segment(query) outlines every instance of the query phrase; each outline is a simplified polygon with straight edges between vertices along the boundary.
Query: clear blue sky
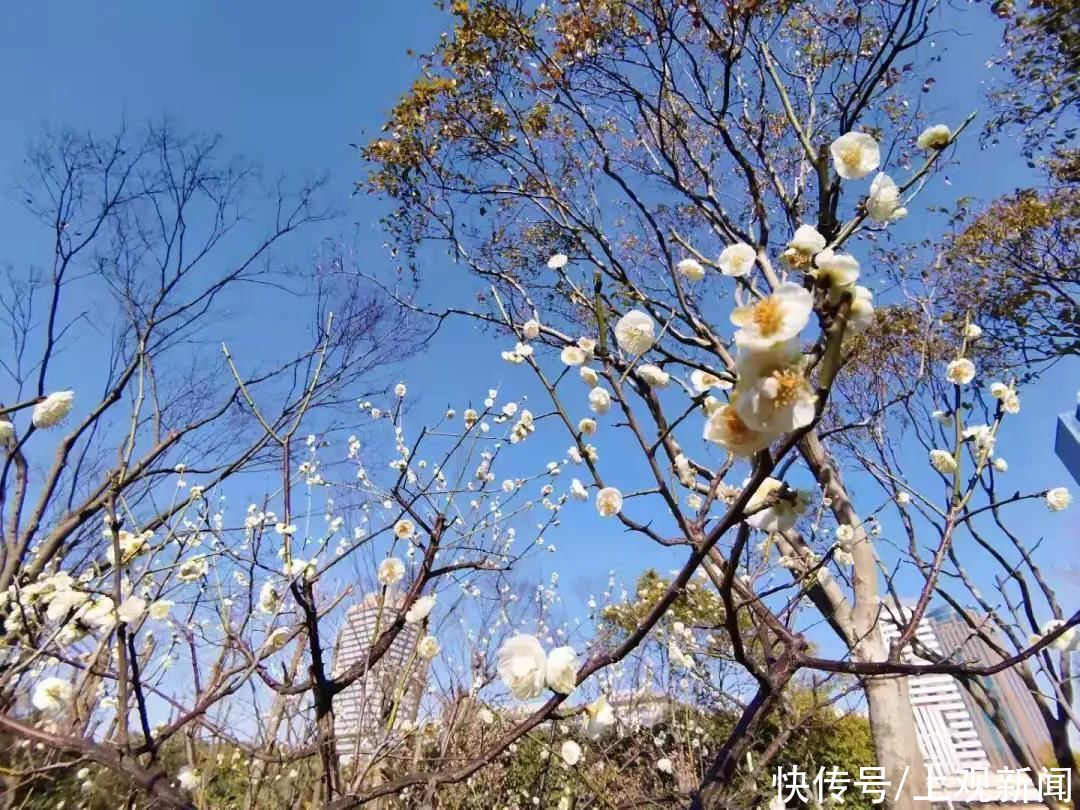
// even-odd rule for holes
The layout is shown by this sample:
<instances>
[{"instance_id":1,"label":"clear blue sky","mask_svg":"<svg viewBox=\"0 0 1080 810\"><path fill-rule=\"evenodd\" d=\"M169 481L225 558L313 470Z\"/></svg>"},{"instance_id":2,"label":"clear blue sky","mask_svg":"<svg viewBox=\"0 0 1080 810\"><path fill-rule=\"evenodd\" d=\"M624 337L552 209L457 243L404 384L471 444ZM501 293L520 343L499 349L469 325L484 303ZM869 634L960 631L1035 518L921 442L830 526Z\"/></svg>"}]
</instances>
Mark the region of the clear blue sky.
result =
<instances>
[{"instance_id":1,"label":"clear blue sky","mask_svg":"<svg viewBox=\"0 0 1080 810\"><path fill-rule=\"evenodd\" d=\"M258 162L272 175L330 174L332 195L345 212L344 224L357 223L361 257L379 266L387 262L376 220L381 210L374 199L350 194L363 169L349 143L362 143L377 132L384 115L416 75L415 63L405 50L426 51L449 24L427 0L382 3L360 0L308 3L193 0L171 3L127 0L98 4L68 1L8 4L0 34L0 189L7 191L27 144L41 124L68 125L107 134L123 119L135 125L167 114L185 129L223 134L226 148ZM498 364L498 349L466 324L452 327L404 376L425 401L419 414L440 412L448 402L477 401L488 387L526 371ZM1071 408L1080 377L1075 363L1063 366L1024 398L1023 430L1007 430L999 446L1015 472L1009 480L1018 487L1075 486L1052 454L1054 414ZM994 25L982 7L967 11L980 35L960 41L941 37L938 45L945 53L933 92L921 100L933 114L955 122L980 105L986 58L995 46ZM681 556L663 555L591 518L553 540L576 554L542 562L560 568L573 594L574 568L592 569L591 584L604 580L613 559L628 579L646 563L672 567ZM964 193L988 198L1026 181L1025 167L971 147L962 151L962 163L922 201L944 202ZM0 194L0 262L43 260L41 236L28 235L27 222L14 194ZM1078 536L1074 514L1054 517L1033 506L1027 526L1070 553L1061 556L1071 566ZM427 286L426 297L435 303L461 302L461 286L444 283ZM918 234L923 220L915 210L897 235ZM482 358L483 366L460 366L463 357ZM446 267L431 268L444 280Z\"/></svg>"}]
</instances>

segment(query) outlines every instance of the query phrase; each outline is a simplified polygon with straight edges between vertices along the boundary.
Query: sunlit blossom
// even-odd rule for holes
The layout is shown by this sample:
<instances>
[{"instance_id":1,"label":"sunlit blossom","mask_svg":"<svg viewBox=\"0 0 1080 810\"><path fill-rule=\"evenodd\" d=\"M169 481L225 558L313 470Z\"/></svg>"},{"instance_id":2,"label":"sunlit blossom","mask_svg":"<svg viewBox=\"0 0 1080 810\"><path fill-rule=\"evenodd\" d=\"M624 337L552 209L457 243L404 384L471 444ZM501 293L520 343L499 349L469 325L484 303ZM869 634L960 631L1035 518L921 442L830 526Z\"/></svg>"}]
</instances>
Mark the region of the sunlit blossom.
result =
<instances>
[{"instance_id":1,"label":"sunlit blossom","mask_svg":"<svg viewBox=\"0 0 1080 810\"><path fill-rule=\"evenodd\" d=\"M947 125L939 124L927 128L917 137L917 145L924 150L938 150L942 149L949 144L952 138L952 134L950 129Z\"/></svg>"},{"instance_id":2,"label":"sunlit blossom","mask_svg":"<svg viewBox=\"0 0 1080 810\"><path fill-rule=\"evenodd\" d=\"M670 381L670 374L659 367L654 365L641 365L636 370L637 375L649 386L662 388L668 385Z\"/></svg>"},{"instance_id":3,"label":"sunlit blossom","mask_svg":"<svg viewBox=\"0 0 1080 810\"><path fill-rule=\"evenodd\" d=\"M734 335L737 345L749 351L762 351L796 337L808 323L813 307L813 298L809 291L797 284L787 282L778 286L775 292L752 305L738 307L731 313L731 322L741 328Z\"/></svg>"},{"instance_id":4,"label":"sunlit blossom","mask_svg":"<svg viewBox=\"0 0 1080 810\"><path fill-rule=\"evenodd\" d=\"M879 223L888 223L897 221L907 215L907 209L901 204L899 187L887 174L878 172L871 184L869 196L866 202L866 211L870 218Z\"/></svg>"},{"instance_id":5,"label":"sunlit blossom","mask_svg":"<svg viewBox=\"0 0 1080 810\"><path fill-rule=\"evenodd\" d=\"M406 612L405 617L406 622L410 624L415 624L419 623L429 616L436 602L436 597L433 593L425 596L419 597Z\"/></svg>"},{"instance_id":6,"label":"sunlit blossom","mask_svg":"<svg viewBox=\"0 0 1080 810\"><path fill-rule=\"evenodd\" d=\"M32 411L32 424L39 429L46 429L54 427L62 423L72 409L75 395L70 389L49 394L44 400L36 404Z\"/></svg>"},{"instance_id":7,"label":"sunlit blossom","mask_svg":"<svg viewBox=\"0 0 1080 810\"><path fill-rule=\"evenodd\" d=\"M551 690L560 694L567 695L574 691L579 664L577 656L573 648L568 646L553 648L548 654L546 664L546 683Z\"/></svg>"},{"instance_id":8,"label":"sunlit blossom","mask_svg":"<svg viewBox=\"0 0 1080 810\"><path fill-rule=\"evenodd\" d=\"M827 244L827 240L812 225L802 224L796 230L792 238L788 243L789 248L805 255L810 256L824 250Z\"/></svg>"},{"instance_id":9,"label":"sunlit blossom","mask_svg":"<svg viewBox=\"0 0 1080 810\"><path fill-rule=\"evenodd\" d=\"M598 491L595 500L596 507L599 514L603 517L610 517L616 515L621 511L623 503L623 497L621 493L617 488L611 487L604 487Z\"/></svg>"},{"instance_id":10,"label":"sunlit blossom","mask_svg":"<svg viewBox=\"0 0 1080 810\"><path fill-rule=\"evenodd\" d=\"M947 451L939 449L932 449L929 454L930 462L934 469L943 474L953 474L958 468L957 462L952 454Z\"/></svg>"},{"instance_id":11,"label":"sunlit blossom","mask_svg":"<svg viewBox=\"0 0 1080 810\"><path fill-rule=\"evenodd\" d=\"M589 394L588 398L590 409L594 412L601 415L606 414L609 410L611 406L611 394L605 389L599 386L592 389Z\"/></svg>"},{"instance_id":12,"label":"sunlit blossom","mask_svg":"<svg viewBox=\"0 0 1080 810\"><path fill-rule=\"evenodd\" d=\"M724 248L719 257L717 264L724 275L737 277L746 275L752 270L756 259L756 252L753 247L745 243L740 242Z\"/></svg>"},{"instance_id":13,"label":"sunlit blossom","mask_svg":"<svg viewBox=\"0 0 1080 810\"><path fill-rule=\"evenodd\" d=\"M585 712L584 734L589 740L597 740L606 734L615 725L616 719L614 711L605 695L600 695L596 701L586 705Z\"/></svg>"},{"instance_id":14,"label":"sunlit blossom","mask_svg":"<svg viewBox=\"0 0 1080 810\"><path fill-rule=\"evenodd\" d=\"M692 258L685 258L676 264L676 271L681 275L692 281L698 281L705 277L705 269L698 261Z\"/></svg>"},{"instance_id":15,"label":"sunlit blossom","mask_svg":"<svg viewBox=\"0 0 1080 810\"><path fill-rule=\"evenodd\" d=\"M840 177L846 180L860 179L879 167L880 163L880 149L876 140L870 135L860 132L848 132L833 141L830 146L830 152L835 170Z\"/></svg>"},{"instance_id":16,"label":"sunlit blossom","mask_svg":"<svg viewBox=\"0 0 1080 810\"><path fill-rule=\"evenodd\" d=\"M946 378L955 385L965 385L971 382L975 376L976 370L974 363L969 358L957 358L949 363L946 369Z\"/></svg>"},{"instance_id":17,"label":"sunlit blossom","mask_svg":"<svg viewBox=\"0 0 1080 810\"><path fill-rule=\"evenodd\" d=\"M814 420L817 397L803 371L804 361L796 339L764 352L740 352L737 362L738 381L734 406L745 425L752 430L774 433L793 431L810 424Z\"/></svg>"},{"instance_id":18,"label":"sunlit blossom","mask_svg":"<svg viewBox=\"0 0 1080 810\"><path fill-rule=\"evenodd\" d=\"M582 750L579 744L573 740L567 739L562 744L560 748L560 757L566 765L572 767L576 765L580 762L582 755Z\"/></svg>"},{"instance_id":19,"label":"sunlit blossom","mask_svg":"<svg viewBox=\"0 0 1080 810\"><path fill-rule=\"evenodd\" d=\"M756 431L747 426L740 416L736 408L731 405L720 405L709 416L706 422L703 434L704 439L719 444L738 456L748 457L768 446L778 434Z\"/></svg>"},{"instance_id":20,"label":"sunlit blossom","mask_svg":"<svg viewBox=\"0 0 1080 810\"><path fill-rule=\"evenodd\" d=\"M639 310L632 310L620 318L614 328L616 340L620 348L625 352L634 356L641 356L652 348L656 340L654 332L655 324L652 318Z\"/></svg>"},{"instance_id":21,"label":"sunlit blossom","mask_svg":"<svg viewBox=\"0 0 1080 810\"><path fill-rule=\"evenodd\" d=\"M549 258L547 262L547 268L555 270L565 267L568 262L568 256L562 253L556 253Z\"/></svg>"},{"instance_id":22,"label":"sunlit blossom","mask_svg":"<svg viewBox=\"0 0 1080 810\"><path fill-rule=\"evenodd\" d=\"M535 636L527 635L516 635L505 641L498 653L497 671L504 684L514 697L520 700L529 700L537 697L544 691L547 659L539 640Z\"/></svg>"},{"instance_id":23,"label":"sunlit blossom","mask_svg":"<svg viewBox=\"0 0 1080 810\"><path fill-rule=\"evenodd\" d=\"M403 518L396 522L393 528L393 532L396 538L400 540L411 538L415 533L415 526L411 520Z\"/></svg>"},{"instance_id":24,"label":"sunlit blossom","mask_svg":"<svg viewBox=\"0 0 1080 810\"><path fill-rule=\"evenodd\" d=\"M801 490L789 490L784 494L784 483L774 478L769 477L764 479L746 504L745 511L747 513L746 522L758 529L771 532L783 532L793 527L799 515L806 511L809 501L809 494ZM762 509L771 500L771 505Z\"/></svg>"},{"instance_id":25,"label":"sunlit blossom","mask_svg":"<svg viewBox=\"0 0 1080 810\"><path fill-rule=\"evenodd\" d=\"M47 677L38 682L32 695L31 701L35 708L47 714L55 715L64 711L71 702L73 695L73 688L71 683L58 677Z\"/></svg>"},{"instance_id":26,"label":"sunlit blossom","mask_svg":"<svg viewBox=\"0 0 1080 810\"><path fill-rule=\"evenodd\" d=\"M440 646L436 638L431 635L426 635L418 642L417 649L417 653L422 659L430 660L436 657L440 651Z\"/></svg>"},{"instance_id":27,"label":"sunlit blossom","mask_svg":"<svg viewBox=\"0 0 1080 810\"><path fill-rule=\"evenodd\" d=\"M385 586L390 586L395 584L401 580L405 573L405 567L403 562L397 557L390 557L383 560L378 566L377 575L378 581Z\"/></svg>"},{"instance_id":28,"label":"sunlit blossom","mask_svg":"<svg viewBox=\"0 0 1080 810\"><path fill-rule=\"evenodd\" d=\"M570 345L563 348L560 355L560 359L565 365L572 366L580 366L586 362L588 358L586 352L578 346L574 345Z\"/></svg>"},{"instance_id":29,"label":"sunlit blossom","mask_svg":"<svg viewBox=\"0 0 1080 810\"><path fill-rule=\"evenodd\" d=\"M1073 500L1071 494L1066 487L1056 487L1047 492L1045 498L1047 506L1050 511L1057 512L1062 511L1068 508Z\"/></svg>"},{"instance_id":30,"label":"sunlit blossom","mask_svg":"<svg viewBox=\"0 0 1080 810\"><path fill-rule=\"evenodd\" d=\"M712 389L728 390L732 387L732 383L728 380L724 379L713 373L699 369L695 369L690 376L690 382L695 391L699 393L703 393Z\"/></svg>"}]
</instances>

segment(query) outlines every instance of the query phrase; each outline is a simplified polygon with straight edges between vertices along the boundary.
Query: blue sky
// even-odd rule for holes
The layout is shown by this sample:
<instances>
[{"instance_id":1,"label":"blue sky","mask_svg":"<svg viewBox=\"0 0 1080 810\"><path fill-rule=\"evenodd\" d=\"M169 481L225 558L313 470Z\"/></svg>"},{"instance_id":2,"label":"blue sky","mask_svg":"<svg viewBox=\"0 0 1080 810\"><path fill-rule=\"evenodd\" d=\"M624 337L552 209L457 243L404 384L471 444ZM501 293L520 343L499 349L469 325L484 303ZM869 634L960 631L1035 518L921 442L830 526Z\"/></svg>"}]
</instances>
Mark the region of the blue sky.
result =
<instances>
[{"instance_id":1,"label":"blue sky","mask_svg":"<svg viewBox=\"0 0 1080 810\"><path fill-rule=\"evenodd\" d=\"M134 125L167 115L186 130L224 135L226 149L258 162L272 175L329 174L331 196L345 213L338 229L357 227L359 258L375 267L389 266L376 221L382 209L376 199L351 193L363 170L351 143L362 143L376 133L386 112L416 75L415 61L405 50L426 51L449 23L427 0L376 3L359 1L306 3L193 0L177 4L119 0L105 4L62 2L11 4L0 32L0 93L5 111L0 123L0 190L7 191L30 138L46 123L108 133L123 119ZM487 388L527 373L498 363L498 349L469 324L453 324L404 376L421 400L416 419L440 412L449 403L478 402ZM1024 397L1023 422L1005 433L998 447L1013 469L1009 483L1019 488L1074 484L1052 454L1055 413L1071 409L1080 380L1078 364L1064 364ZM943 57L933 91L921 100L932 114L954 122L982 104L979 96L988 73L984 63L996 44L991 16L980 7L964 12L977 35L963 40L938 38ZM630 541L592 517L556 539L575 554L556 561L572 594L604 580L613 559L627 578L648 563L672 568L680 558ZM1003 192L1029 180L1021 162L1002 162L993 150L979 151L972 142L948 174L951 185L939 182L919 203L947 202L964 193L985 197ZM26 262L45 258L14 194L0 193L0 261ZM1052 516L1035 504L1024 512L1028 527L1064 549L1076 549L1075 515ZM424 292L432 303L461 303L468 284L458 284L445 266L428 268L438 280ZM916 235L924 221L915 210L897 235ZM1070 580L1051 570L1058 585Z\"/></svg>"}]
</instances>

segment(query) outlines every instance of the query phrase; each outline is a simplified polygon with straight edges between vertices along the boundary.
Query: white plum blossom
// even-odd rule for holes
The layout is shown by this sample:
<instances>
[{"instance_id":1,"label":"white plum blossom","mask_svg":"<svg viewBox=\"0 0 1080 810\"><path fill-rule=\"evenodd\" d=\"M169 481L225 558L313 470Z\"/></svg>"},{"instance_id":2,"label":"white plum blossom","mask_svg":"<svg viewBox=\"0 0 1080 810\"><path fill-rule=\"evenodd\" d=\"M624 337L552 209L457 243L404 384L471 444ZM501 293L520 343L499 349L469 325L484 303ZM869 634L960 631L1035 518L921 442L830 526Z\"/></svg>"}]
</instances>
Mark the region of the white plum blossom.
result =
<instances>
[{"instance_id":1,"label":"white plum blossom","mask_svg":"<svg viewBox=\"0 0 1080 810\"><path fill-rule=\"evenodd\" d=\"M599 375L595 370L588 366L582 365L579 370L579 376L584 383L591 388L597 386L599 382Z\"/></svg>"},{"instance_id":2,"label":"white plum blossom","mask_svg":"<svg viewBox=\"0 0 1080 810\"><path fill-rule=\"evenodd\" d=\"M189 766L185 765L177 774L177 780L183 790L190 792L196 791L201 784L202 777L199 771Z\"/></svg>"},{"instance_id":3,"label":"white plum blossom","mask_svg":"<svg viewBox=\"0 0 1080 810\"><path fill-rule=\"evenodd\" d=\"M947 451L939 449L932 449L929 454L930 462L934 469L943 474L953 474L958 468L957 463L952 454Z\"/></svg>"},{"instance_id":4,"label":"white plum blossom","mask_svg":"<svg viewBox=\"0 0 1080 810\"><path fill-rule=\"evenodd\" d=\"M611 487L604 487L597 493L595 501L598 513L603 517L610 517L616 515L621 511L623 503L623 497L621 493L617 488Z\"/></svg>"},{"instance_id":5,"label":"white plum blossom","mask_svg":"<svg viewBox=\"0 0 1080 810\"><path fill-rule=\"evenodd\" d=\"M735 407L730 405L720 405L709 414L703 433L704 439L721 445L737 456L748 457L770 445L777 434L755 431L745 424Z\"/></svg>"},{"instance_id":6,"label":"white plum blossom","mask_svg":"<svg viewBox=\"0 0 1080 810\"><path fill-rule=\"evenodd\" d=\"M859 277L859 263L851 254L837 253L830 248L828 248L818 253L814 258L815 270L811 273L820 282L828 282L828 286L832 289L842 289L851 286Z\"/></svg>"},{"instance_id":7,"label":"white plum blossom","mask_svg":"<svg viewBox=\"0 0 1080 810\"><path fill-rule=\"evenodd\" d=\"M901 204L899 187L887 174L879 172L875 177L871 184L869 196L865 205L867 213L872 220L881 223L888 223L897 221L907 215L907 209Z\"/></svg>"},{"instance_id":8,"label":"white plum blossom","mask_svg":"<svg viewBox=\"0 0 1080 810\"><path fill-rule=\"evenodd\" d=\"M585 736L590 740L597 740L606 734L615 724L616 718L613 710L605 695L600 695L596 701L586 705L584 729Z\"/></svg>"},{"instance_id":9,"label":"white plum blossom","mask_svg":"<svg viewBox=\"0 0 1080 810\"><path fill-rule=\"evenodd\" d=\"M597 424L595 420L589 417L585 417L578 421L578 429L581 434L590 436L594 434L597 428Z\"/></svg>"},{"instance_id":10,"label":"white plum blossom","mask_svg":"<svg viewBox=\"0 0 1080 810\"><path fill-rule=\"evenodd\" d=\"M657 760L656 765L657 770L662 773L670 775L673 773L674 767L672 762L668 757L664 757Z\"/></svg>"},{"instance_id":11,"label":"white plum blossom","mask_svg":"<svg viewBox=\"0 0 1080 810\"><path fill-rule=\"evenodd\" d=\"M280 650L287 643L290 632L289 628L285 627L278 627L271 631L266 638L266 645L274 650Z\"/></svg>"},{"instance_id":12,"label":"white plum blossom","mask_svg":"<svg viewBox=\"0 0 1080 810\"><path fill-rule=\"evenodd\" d=\"M276 613L280 604L281 597L277 590L273 580L269 579L262 586L259 593L258 606L261 612L265 614L271 615Z\"/></svg>"},{"instance_id":13,"label":"white plum blossom","mask_svg":"<svg viewBox=\"0 0 1080 810\"><path fill-rule=\"evenodd\" d=\"M983 332L981 327L974 323L969 323L965 326L963 334L968 340L976 340L982 336Z\"/></svg>"},{"instance_id":14,"label":"white plum blossom","mask_svg":"<svg viewBox=\"0 0 1080 810\"><path fill-rule=\"evenodd\" d=\"M611 406L611 397L609 392L602 387L597 386L591 390L588 397L590 409L597 414L606 414L609 410Z\"/></svg>"},{"instance_id":15,"label":"white plum blossom","mask_svg":"<svg viewBox=\"0 0 1080 810\"><path fill-rule=\"evenodd\" d=\"M952 134L950 129L947 125L939 124L927 128L917 137L917 145L924 150L938 150L942 149L949 144L952 138Z\"/></svg>"},{"instance_id":16,"label":"white plum blossom","mask_svg":"<svg viewBox=\"0 0 1080 810\"><path fill-rule=\"evenodd\" d=\"M406 396L407 390L406 383L400 382L395 386L394 393L398 398L402 398Z\"/></svg>"},{"instance_id":17,"label":"white plum blossom","mask_svg":"<svg viewBox=\"0 0 1080 810\"><path fill-rule=\"evenodd\" d=\"M955 385L966 385L972 381L976 373L976 369L974 364L970 359L961 357L954 360L949 363L946 369L946 378Z\"/></svg>"},{"instance_id":18,"label":"white plum blossom","mask_svg":"<svg viewBox=\"0 0 1080 810\"><path fill-rule=\"evenodd\" d=\"M637 375L648 385L652 387L662 388L667 386L670 381L670 374L657 366L648 364L637 367L636 371Z\"/></svg>"},{"instance_id":19,"label":"white plum blossom","mask_svg":"<svg viewBox=\"0 0 1080 810\"><path fill-rule=\"evenodd\" d=\"M587 490L580 480L575 478L571 480L570 494L575 500L582 501L587 501L589 496Z\"/></svg>"},{"instance_id":20,"label":"white plum blossom","mask_svg":"<svg viewBox=\"0 0 1080 810\"><path fill-rule=\"evenodd\" d=\"M993 463L993 467L996 472L1001 473L1006 473L1008 470L1008 466L1007 461L1003 458L999 457L994 459Z\"/></svg>"},{"instance_id":21,"label":"white plum blossom","mask_svg":"<svg viewBox=\"0 0 1080 810\"><path fill-rule=\"evenodd\" d=\"M566 765L572 767L576 765L580 762L582 755L582 750L579 744L575 740L567 739L562 744L560 750L560 757Z\"/></svg>"},{"instance_id":22,"label":"white plum blossom","mask_svg":"<svg viewBox=\"0 0 1080 810\"><path fill-rule=\"evenodd\" d=\"M49 394L45 399L35 405L32 411L32 424L39 429L47 429L59 425L69 414L72 408L75 396L74 391L66 390Z\"/></svg>"},{"instance_id":23,"label":"white plum blossom","mask_svg":"<svg viewBox=\"0 0 1080 810\"><path fill-rule=\"evenodd\" d=\"M562 253L556 253L549 258L547 262L547 268L556 270L565 267L568 262L568 257Z\"/></svg>"},{"instance_id":24,"label":"white plum blossom","mask_svg":"<svg viewBox=\"0 0 1080 810\"><path fill-rule=\"evenodd\" d=\"M422 658L428 660L434 659L440 651L440 646L436 638L431 635L426 635L418 641L417 650L417 654Z\"/></svg>"},{"instance_id":25,"label":"white plum blossom","mask_svg":"<svg viewBox=\"0 0 1080 810\"><path fill-rule=\"evenodd\" d=\"M378 581L385 586L392 586L401 580L405 573L405 566L401 559L394 557L390 557L383 560L378 566L377 575Z\"/></svg>"},{"instance_id":26,"label":"white plum blossom","mask_svg":"<svg viewBox=\"0 0 1080 810\"><path fill-rule=\"evenodd\" d=\"M408 539L415 534L415 527L412 521L408 519L402 518L395 523L393 530L395 537L400 540Z\"/></svg>"},{"instance_id":27,"label":"white plum blossom","mask_svg":"<svg viewBox=\"0 0 1080 810\"><path fill-rule=\"evenodd\" d=\"M5 419L0 419L0 445L6 445L14 438L15 432L14 424L10 421Z\"/></svg>"},{"instance_id":28,"label":"white plum blossom","mask_svg":"<svg viewBox=\"0 0 1080 810\"><path fill-rule=\"evenodd\" d=\"M723 379L712 373L699 369L695 369L691 374L690 381L693 388L700 394L715 388L723 390L727 390L731 388L732 384L729 380Z\"/></svg>"},{"instance_id":29,"label":"white plum blossom","mask_svg":"<svg viewBox=\"0 0 1080 810\"><path fill-rule=\"evenodd\" d=\"M146 607L146 601L139 597L131 596L124 600L117 609L117 615L120 621L129 624L138 620L144 614Z\"/></svg>"},{"instance_id":30,"label":"white plum blossom","mask_svg":"<svg viewBox=\"0 0 1080 810\"><path fill-rule=\"evenodd\" d=\"M848 315L848 328L856 333L864 331L874 322L874 309L872 299L872 292L866 287L859 285L855 285L852 292L852 298Z\"/></svg>"},{"instance_id":31,"label":"white plum blossom","mask_svg":"<svg viewBox=\"0 0 1080 810\"><path fill-rule=\"evenodd\" d=\"M807 256L811 256L825 249L828 241L812 225L802 224L796 230L792 238L788 243L789 248Z\"/></svg>"},{"instance_id":32,"label":"white plum blossom","mask_svg":"<svg viewBox=\"0 0 1080 810\"><path fill-rule=\"evenodd\" d=\"M705 269L698 261L692 258L685 258L676 264L676 270L679 274L692 281L698 281L705 277Z\"/></svg>"},{"instance_id":33,"label":"white plum blossom","mask_svg":"<svg viewBox=\"0 0 1080 810\"><path fill-rule=\"evenodd\" d=\"M560 356L561 361L566 365L573 367L583 365L588 359L586 352L578 346L574 345L569 345L562 349Z\"/></svg>"},{"instance_id":34,"label":"white plum blossom","mask_svg":"<svg viewBox=\"0 0 1080 810\"><path fill-rule=\"evenodd\" d=\"M32 695L31 701L35 708L49 715L55 715L64 711L70 703L73 695L73 688L71 683L58 677L48 677L38 682Z\"/></svg>"},{"instance_id":35,"label":"white plum blossom","mask_svg":"<svg viewBox=\"0 0 1080 810\"><path fill-rule=\"evenodd\" d=\"M546 664L546 684L553 691L560 694L569 695L575 688L579 664L577 656L572 647L565 646L552 649L548 654Z\"/></svg>"},{"instance_id":36,"label":"white plum blossom","mask_svg":"<svg viewBox=\"0 0 1080 810\"><path fill-rule=\"evenodd\" d=\"M1073 500L1071 494L1066 487L1056 487L1048 491L1045 497L1047 506L1050 511L1057 512L1062 511L1068 508Z\"/></svg>"},{"instance_id":37,"label":"white plum blossom","mask_svg":"<svg viewBox=\"0 0 1080 810\"><path fill-rule=\"evenodd\" d=\"M650 316L639 310L632 310L620 318L616 324L614 330L617 343L622 350L633 356L641 356L651 348L657 340L654 333L655 323Z\"/></svg>"},{"instance_id":38,"label":"white plum blossom","mask_svg":"<svg viewBox=\"0 0 1080 810\"><path fill-rule=\"evenodd\" d=\"M803 358L796 339L762 352L740 352L737 362L738 382L733 403L742 421L752 430L774 433L792 431L809 425L814 420L817 397L803 371Z\"/></svg>"},{"instance_id":39,"label":"white plum blossom","mask_svg":"<svg viewBox=\"0 0 1080 810\"><path fill-rule=\"evenodd\" d=\"M829 147L835 170L840 177L845 180L860 179L876 169L880 164L880 148L875 139L866 133L856 132L848 132L834 140Z\"/></svg>"},{"instance_id":40,"label":"white plum blossom","mask_svg":"<svg viewBox=\"0 0 1080 810\"><path fill-rule=\"evenodd\" d=\"M538 639L531 635L516 635L505 641L498 653L497 671L504 684L515 698L522 700L530 700L539 696L544 689L546 674L546 656Z\"/></svg>"},{"instance_id":41,"label":"white plum blossom","mask_svg":"<svg viewBox=\"0 0 1080 810\"><path fill-rule=\"evenodd\" d=\"M813 307L813 295L798 284L787 282L778 286L774 293L751 305L736 308L730 316L733 324L741 328L734 335L737 346L749 351L762 351L796 337L808 323Z\"/></svg>"},{"instance_id":42,"label":"white plum blossom","mask_svg":"<svg viewBox=\"0 0 1080 810\"><path fill-rule=\"evenodd\" d=\"M762 482L746 504L745 511L747 513L746 522L757 529L770 532L783 532L793 527L799 515L806 511L809 501L808 494L800 490L793 490L792 498L780 497L784 484L775 478L767 477ZM761 508L774 497L774 503L766 508Z\"/></svg>"},{"instance_id":43,"label":"white plum blossom","mask_svg":"<svg viewBox=\"0 0 1080 810\"><path fill-rule=\"evenodd\" d=\"M424 620L431 613L436 601L436 595L432 595L420 596L406 612L405 617L406 622L410 624L417 624Z\"/></svg>"},{"instance_id":44,"label":"white plum blossom","mask_svg":"<svg viewBox=\"0 0 1080 810\"><path fill-rule=\"evenodd\" d=\"M756 258L756 252L753 247L745 243L740 242L724 248L719 257L718 265L723 275L736 277L743 276L752 271Z\"/></svg>"},{"instance_id":45,"label":"white plum blossom","mask_svg":"<svg viewBox=\"0 0 1080 810\"><path fill-rule=\"evenodd\" d=\"M522 326L522 336L527 340L535 340L540 335L540 324L538 320L533 318L525 322Z\"/></svg>"},{"instance_id":46,"label":"white plum blossom","mask_svg":"<svg viewBox=\"0 0 1080 810\"><path fill-rule=\"evenodd\" d=\"M153 619L157 621L163 621L168 618L173 604L171 600L157 600L150 604L148 611L148 615Z\"/></svg>"}]
</instances>

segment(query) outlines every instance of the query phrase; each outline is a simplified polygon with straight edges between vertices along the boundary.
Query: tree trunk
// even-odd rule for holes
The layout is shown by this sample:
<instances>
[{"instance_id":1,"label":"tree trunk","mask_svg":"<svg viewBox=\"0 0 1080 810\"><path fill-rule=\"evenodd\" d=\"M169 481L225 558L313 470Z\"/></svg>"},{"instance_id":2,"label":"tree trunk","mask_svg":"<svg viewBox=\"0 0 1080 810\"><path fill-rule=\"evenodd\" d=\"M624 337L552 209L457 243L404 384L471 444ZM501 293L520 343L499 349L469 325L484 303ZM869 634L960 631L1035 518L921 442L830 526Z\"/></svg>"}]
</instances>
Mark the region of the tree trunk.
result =
<instances>
[{"instance_id":1,"label":"tree trunk","mask_svg":"<svg viewBox=\"0 0 1080 810\"><path fill-rule=\"evenodd\" d=\"M862 679L869 710L869 718L878 766L884 769L884 777L891 786L884 806L890 810L925 810L927 802L915 802L915 796L927 796L927 773L917 738L914 716L910 702L907 676L889 676ZM903 783L900 795L895 798L897 789Z\"/></svg>"}]
</instances>

